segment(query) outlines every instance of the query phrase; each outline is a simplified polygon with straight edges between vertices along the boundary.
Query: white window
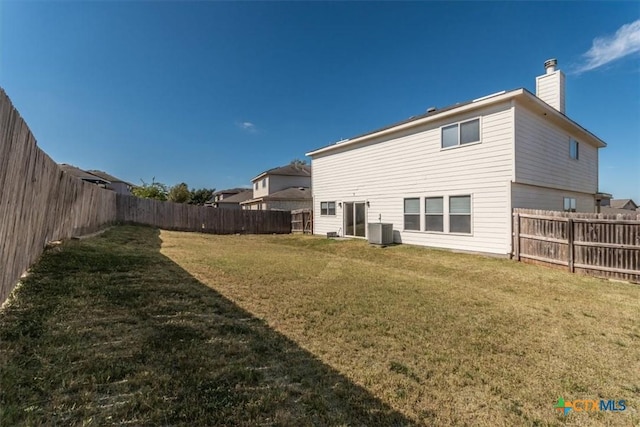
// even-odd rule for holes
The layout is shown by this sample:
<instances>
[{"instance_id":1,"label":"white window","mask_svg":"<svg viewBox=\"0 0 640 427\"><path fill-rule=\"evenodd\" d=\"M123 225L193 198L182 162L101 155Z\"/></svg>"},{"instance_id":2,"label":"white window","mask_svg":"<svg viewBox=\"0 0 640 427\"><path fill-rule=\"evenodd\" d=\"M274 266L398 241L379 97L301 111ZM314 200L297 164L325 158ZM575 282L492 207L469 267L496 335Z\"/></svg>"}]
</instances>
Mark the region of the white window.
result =
<instances>
[{"instance_id":1,"label":"white window","mask_svg":"<svg viewBox=\"0 0 640 427\"><path fill-rule=\"evenodd\" d=\"M444 232L444 228L443 201L443 197L426 197L425 200L425 231L431 231Z\"/></svg>"},{"instance_id":2,"label":"white window","mask_svg":"<svg viewBox=\"0 0 640 427\"><path fill-rule=\"evenodd\" d=\"M258 183L257 181L254 185L254 189L256 189L257 191L258 187Z\"/></svg>"},{"instance_id":3,"label":"white window","mask_svg":"<svg viewBox=\"0 0 640 427\"><path fill-rule=\"evenodd\" d=\"M265 177L262 181L262 188L265 188L266 186L266 179Z\"/></svg>"},{"instance_id":4,"label":"white window","mask_svg":"<svg viewBox=\"0 0 640 427\"><path fill-rule=\"evenodd\" d=\"M570 157L573 159L578 160L579 158L579 142L571 138L570 143Z\"/></svg>"},{"instance_id":5,"label":"white window","mask_svg":"<svg viewBox=\"0 0 640 427\"><path fill-rule=\"evenodd\" d=\"M404 230L420 230L420 198L404 198Z\"/></svg>"},{"instance_id":6,"label":"white window","mask_svg":"<svg viewBox=\"0 0 640 427\"><path fill-rule=\"evenodd\" d=\"M449 199L449 231L452 233L471 233L471 196L466 195L464 196L451 196Z\"/></svg>"},{"instance_id":7,"label":"white window","mask_svg":"<svg viewBox=\"0 0 640 427\"><path fill-rule=\"evenodd\" d=\"M334 215L336 214L335 201L330 201L332 202L321 202L321 215Z\"/></svg>"},{"instance_id":8,"label":"white window","mask_svg":"<svg viewBox=\"0 0 640 427\"><path fill-rule=\"evenodd\" d=\"M563 210L566 212L576 212L576 198L564 197L563 200Z\"/></svg>"},{"instance_id":9,"label":"white window","mask_svg":"<svg viewBox=\"0 0 640 427\"><path fill-rule=\"evenodd\" d=\"M480 118L445 126L441 128L441 148L448 148L473 143L480 142Z\"/></svg>"}]
</instances>

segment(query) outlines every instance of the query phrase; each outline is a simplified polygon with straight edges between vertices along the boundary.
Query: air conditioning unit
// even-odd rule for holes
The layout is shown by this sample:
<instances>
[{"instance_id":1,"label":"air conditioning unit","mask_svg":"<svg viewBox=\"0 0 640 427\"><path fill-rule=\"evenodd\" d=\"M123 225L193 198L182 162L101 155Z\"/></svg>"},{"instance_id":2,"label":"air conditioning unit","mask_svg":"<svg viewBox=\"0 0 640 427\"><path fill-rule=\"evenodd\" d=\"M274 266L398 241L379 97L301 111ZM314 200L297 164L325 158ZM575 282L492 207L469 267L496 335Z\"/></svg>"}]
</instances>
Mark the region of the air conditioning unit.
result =
<instances>
[{"instance_id":1,"label":"air conditioning unit","mask_svg":"<svg viewBox=\"0 0 640 427\"><path fill-rule=\"evenodd\" d=\"M381 245L388 245L393 243L393 224L385 223L368 223L368 240L370 244Z\"/></svg>"}]
</instances>

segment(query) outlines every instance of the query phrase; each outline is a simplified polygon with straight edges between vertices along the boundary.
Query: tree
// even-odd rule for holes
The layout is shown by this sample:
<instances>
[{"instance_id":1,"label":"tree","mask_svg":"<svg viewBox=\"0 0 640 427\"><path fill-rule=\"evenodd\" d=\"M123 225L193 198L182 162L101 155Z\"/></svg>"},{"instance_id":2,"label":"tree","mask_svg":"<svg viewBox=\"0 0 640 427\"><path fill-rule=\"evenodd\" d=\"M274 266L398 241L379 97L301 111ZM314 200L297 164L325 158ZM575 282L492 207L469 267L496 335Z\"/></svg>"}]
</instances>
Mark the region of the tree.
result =
<instances>
[{"instance_id":1,"label":"tree","mask_svg":"<svg viewBox=\"0 0 640 427\"><path fill-rule=\"evenodd\" d=\"M191 193L186 183L183 182L174 186L170 188L167 196L168 200L177 203L186 203L190 201L191 197Z\"/></svg>"},{"instance_id":2,"label":"tree","mask_svg":"<svg viewBox=\"0 0 640 427\"><path fill-rule=\"evenodd\" d=\"M141 179L142 185L132 189L132 194L138 197L143 198L153 199L163 201L167 201L167 195L168 191L166 185L156 181L154 176L151 183L147 183Z\"/></svg>"},{"instance_id":3,"label":"tree","mask_svg":"<svg viewBox=\"0 0 640 427\"><path fill-rule=\"evenodd\" d=\"M296 158L297 159L293 159L290 163L290 165L296 166L300 166L307 165L307 161Z\"/></svg>"},{"instance_id":4,"label":"tree","mask_svg":"<svg viewBox=\"0 0 640 427\"><path fill-rule=\"evenodd\" d=\"M204 205L208 201L212 199L215 188L209 189L203 188L195 190L195 188L191 190L191 195L189 203L197 205Z\"/></svg>"}]
</instances>

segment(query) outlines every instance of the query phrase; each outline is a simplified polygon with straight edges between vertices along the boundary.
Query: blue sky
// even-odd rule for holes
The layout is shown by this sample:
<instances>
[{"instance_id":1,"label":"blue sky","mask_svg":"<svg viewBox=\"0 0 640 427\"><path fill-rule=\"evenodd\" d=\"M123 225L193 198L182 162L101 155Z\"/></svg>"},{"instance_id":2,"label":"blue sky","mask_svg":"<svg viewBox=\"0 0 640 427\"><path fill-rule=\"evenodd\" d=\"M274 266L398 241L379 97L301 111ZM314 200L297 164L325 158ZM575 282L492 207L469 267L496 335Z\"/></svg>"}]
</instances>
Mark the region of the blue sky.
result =
<instances>
[{"instance_id":1,"label":"blue sky","mask_svg":"<svg viewBox=\"0 0 640 427\"><path fill-rule=\"evenodd\" d=\"M640 202L640 2L537 2L421 3L349 2L4 2L0 3L0 83L27 122L41 146L54 160L89 169L101 169L133 183L155 179L170 185L184 181L192 187L222 187L249 186L250 179L264 170L304 157L304 152L423 113L430 106L442 107L499 91L524 87L535 93L535 77L544 73L543 61L554 56L567 76L567 115L609 143L600 153L600 190Z\"/></svg>"}]
</instances>

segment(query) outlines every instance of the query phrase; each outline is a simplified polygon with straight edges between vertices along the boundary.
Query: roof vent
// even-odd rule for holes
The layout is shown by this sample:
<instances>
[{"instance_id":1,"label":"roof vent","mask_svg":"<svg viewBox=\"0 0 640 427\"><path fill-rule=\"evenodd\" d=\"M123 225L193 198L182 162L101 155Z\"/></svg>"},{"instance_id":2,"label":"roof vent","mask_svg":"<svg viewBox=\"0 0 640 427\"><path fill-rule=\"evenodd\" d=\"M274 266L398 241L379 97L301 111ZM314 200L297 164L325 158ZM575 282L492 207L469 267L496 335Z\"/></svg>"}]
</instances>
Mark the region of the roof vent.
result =
<instances>
[{"instance_id":1,"label":"roof vent","mask_svg":"<svg viewBox=\"0 0 640 427\"><path fill-rule=\"evenodd\" d=\"M436 111L436 107L430 107L427 109L427 113L431 113L435 111Z\"/></svg>"},{"instance_id":2,"label":"roof vent","mask_svg":"<svg viewBox=\"0 0 640 427\"><path fill-rule=\"evenodd\" d=\"M554 73L557 65L557 59L553 58L546 61L545 60L544 66L546 70L546 74L549 74Z\"/></svg>"}]
</instances>

